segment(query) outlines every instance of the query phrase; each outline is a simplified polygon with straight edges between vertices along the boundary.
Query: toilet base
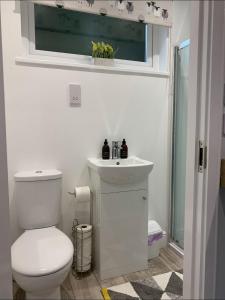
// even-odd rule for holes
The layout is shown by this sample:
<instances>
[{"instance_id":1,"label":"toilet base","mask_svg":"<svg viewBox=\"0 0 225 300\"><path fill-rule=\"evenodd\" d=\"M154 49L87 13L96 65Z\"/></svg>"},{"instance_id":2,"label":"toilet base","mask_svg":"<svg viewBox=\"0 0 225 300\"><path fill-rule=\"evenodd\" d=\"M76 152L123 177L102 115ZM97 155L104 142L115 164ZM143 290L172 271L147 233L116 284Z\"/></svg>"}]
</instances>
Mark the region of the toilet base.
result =
<instances>
[{"instance_id":1,"label":"toilet base","mask_svg":"<svg viewBox=\"0 0 225 300\"><path fill-rule=\"evenodd\" d=\"M57 288L53 290L47 291L43 293L32 293L26 292L26 300L60 300L61 298L60 287Z\"/></svg>"}]
</instances>

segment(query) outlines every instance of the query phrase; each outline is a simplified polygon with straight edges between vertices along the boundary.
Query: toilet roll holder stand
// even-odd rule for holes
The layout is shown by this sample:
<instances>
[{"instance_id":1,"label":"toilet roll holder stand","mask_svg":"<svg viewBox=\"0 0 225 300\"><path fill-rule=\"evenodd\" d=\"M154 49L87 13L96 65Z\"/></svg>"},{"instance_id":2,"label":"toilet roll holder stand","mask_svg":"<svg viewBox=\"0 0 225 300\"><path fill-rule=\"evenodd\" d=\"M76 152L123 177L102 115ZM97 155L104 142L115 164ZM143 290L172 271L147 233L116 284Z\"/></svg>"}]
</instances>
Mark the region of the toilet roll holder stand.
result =
<instances>
[{"instance_id":1,"label":"toilet roll holder stand","mask_svg":"<svg viewBox=\"0 0 225 300\"><path fill-rule=\"evenodd\" d=\"M73 260L72 267L72 275L78 279L82 278L82 275L89 271L87 271L85 271L86 267L88 267L91 263L84 265L84 258L83 254L84 246L84 232L82 228L81 229L81 236L78 241L77 231L77 227L80 225L78 220L76 217L73 221L72 230L72 234L74 250ZM79 262L78 257L78 243L79 241L79 246L81 250L80 256L80 265L78 269L78 265ZM76 192L75 190L72 192L68 192L68 194L74 196L76 199L77 197ZM89 270L91 269L91 265L90 268Z\"/></svg>"},{"instance_id":2,"label":"toilet roll holder stand","mask_svg":"<svg viewBox=\"0 0 225 300\"><path fill-rule=\"evenodd\" d=\"M72 235L74 248L74 252L72 266L72 272L73 276L77 278L77 279L81 279L83 275L90 270L91 270L91 262L85 265L84 264L84 257L83 253L84 247L84 232L82 228L80 228L81 230L81 236L78 241L77 230L79 223L78 219L74 219L73 222L72 231ZM78 269L78 266L79 261L78 258L78 242L81 250L80 255L80 264ZM90 264L90 269L87 271L86 270L86 266L87 268Z\"/></svg>"}]
</instances>

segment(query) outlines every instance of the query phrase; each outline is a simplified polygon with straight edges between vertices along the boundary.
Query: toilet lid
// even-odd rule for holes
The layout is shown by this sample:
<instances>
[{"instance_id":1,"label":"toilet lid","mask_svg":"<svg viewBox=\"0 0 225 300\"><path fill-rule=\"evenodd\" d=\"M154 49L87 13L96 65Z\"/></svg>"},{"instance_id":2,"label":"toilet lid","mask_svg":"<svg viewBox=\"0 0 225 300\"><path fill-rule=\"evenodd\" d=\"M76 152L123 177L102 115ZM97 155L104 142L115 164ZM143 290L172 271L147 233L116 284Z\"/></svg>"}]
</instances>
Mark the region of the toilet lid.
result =
<instances>
[{"instance_id":1,"label":"toilet lid","mask_svg":"<svg viewBox=\"0 0 225 300\"><path fill-rule=\"evenodd\" d=\"M25 231L14 243L11 248L12 264L13 270L21 274L28 276L40 276L50 274L56 272L64 267L69 263L73 256L73 245L70 239L61 231L54 227L45 228L30 230Z\"/></svg>"}]
</instances>

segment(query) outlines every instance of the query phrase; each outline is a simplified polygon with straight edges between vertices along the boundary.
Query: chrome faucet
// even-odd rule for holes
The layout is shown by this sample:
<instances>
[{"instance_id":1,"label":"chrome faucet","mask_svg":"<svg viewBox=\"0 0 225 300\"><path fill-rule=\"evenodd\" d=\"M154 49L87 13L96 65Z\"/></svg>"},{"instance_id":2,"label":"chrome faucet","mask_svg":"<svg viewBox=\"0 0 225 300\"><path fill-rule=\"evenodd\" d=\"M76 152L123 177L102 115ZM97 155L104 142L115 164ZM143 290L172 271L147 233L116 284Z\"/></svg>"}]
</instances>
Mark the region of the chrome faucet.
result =
<instances>
[{"instance_id":1,"label":"chrome faucet","mask_svg":"<svg viewBox=\"0 0 225 300\"><path fill-rule=\"evenodd\" d=\"M112 159L118 159L120 158L119 151L119 141L112 141Z\"/></svg>"}]
</instances>

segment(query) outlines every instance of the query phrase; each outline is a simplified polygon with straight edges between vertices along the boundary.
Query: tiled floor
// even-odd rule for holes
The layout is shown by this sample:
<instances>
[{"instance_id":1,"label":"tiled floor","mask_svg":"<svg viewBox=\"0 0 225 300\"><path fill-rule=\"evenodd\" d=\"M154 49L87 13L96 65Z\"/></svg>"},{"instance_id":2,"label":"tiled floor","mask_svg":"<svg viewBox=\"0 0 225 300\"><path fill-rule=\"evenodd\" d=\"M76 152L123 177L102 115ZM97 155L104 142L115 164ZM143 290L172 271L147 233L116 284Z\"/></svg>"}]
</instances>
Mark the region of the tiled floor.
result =
<instances>
[{"instance_id":1,"label":"tiled floor","mask_svg":"<svg viewBox=\"0 0 225 300\"><path fill-rule=\"evenodd\" d=\"M149 269L145 270L114 278L108 280L98 281L94 274L95 273L90 273L80 279L76 279L71 272L63 284L61 288L62 299L69 300L77 299L82 300L94 300L103 299L100 291L102 287L109 287L127 282L133 280L143 279L149 277L170 271L175 271L179 270L183 268L183 259L174 252L171 248L161 249L160 256L156 258L149 261ZM24 292L19 288L15 293L14 300L24 300Z\"/></svg>"}]
</instances>

